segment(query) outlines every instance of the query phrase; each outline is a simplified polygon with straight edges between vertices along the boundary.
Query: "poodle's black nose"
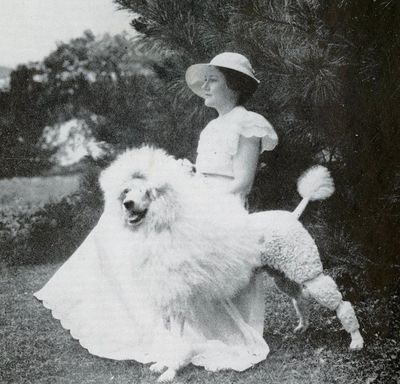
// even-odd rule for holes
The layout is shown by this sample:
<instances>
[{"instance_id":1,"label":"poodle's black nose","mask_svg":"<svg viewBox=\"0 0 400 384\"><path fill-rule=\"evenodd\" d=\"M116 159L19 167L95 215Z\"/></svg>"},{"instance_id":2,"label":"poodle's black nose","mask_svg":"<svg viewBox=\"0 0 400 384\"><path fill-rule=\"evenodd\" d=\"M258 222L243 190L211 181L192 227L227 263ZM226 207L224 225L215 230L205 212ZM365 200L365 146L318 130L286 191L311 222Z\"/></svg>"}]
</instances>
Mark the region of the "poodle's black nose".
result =
<instances>
[{"instance_id":1,"label":"poodle's black nose","mask_svg":"<svg viewBox=\"0 0 400 384\"><path fill-rule=\"evenodd\" d=\"M133 210L134 206L134 202L131 200L127 200L129 201L124 201L123 203L124 207L128 210Z\"/></svg>"}]
</instances>

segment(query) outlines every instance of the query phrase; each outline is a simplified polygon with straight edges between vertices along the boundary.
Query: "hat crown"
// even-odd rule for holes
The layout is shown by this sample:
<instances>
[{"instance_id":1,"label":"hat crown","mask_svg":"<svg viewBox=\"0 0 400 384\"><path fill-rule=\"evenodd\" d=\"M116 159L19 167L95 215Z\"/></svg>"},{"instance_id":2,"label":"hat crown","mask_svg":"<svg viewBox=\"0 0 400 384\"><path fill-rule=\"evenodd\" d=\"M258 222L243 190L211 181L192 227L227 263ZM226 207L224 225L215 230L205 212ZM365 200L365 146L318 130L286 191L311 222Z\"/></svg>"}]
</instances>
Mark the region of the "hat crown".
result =
<instances>
[{"instance_id":1,"label":"hat crown","mask_svg":"<svg viewBox=\"0 0 400 384\"><path fill-rule=\"evenodd\" d=\"M212 59L209 64L211 65L223 67L235 70L243 73L250 74L254 74L254 71L249 60L244 56L240 54L232 52L224 52L219 54Z\"/></svg>"}]
</instances>

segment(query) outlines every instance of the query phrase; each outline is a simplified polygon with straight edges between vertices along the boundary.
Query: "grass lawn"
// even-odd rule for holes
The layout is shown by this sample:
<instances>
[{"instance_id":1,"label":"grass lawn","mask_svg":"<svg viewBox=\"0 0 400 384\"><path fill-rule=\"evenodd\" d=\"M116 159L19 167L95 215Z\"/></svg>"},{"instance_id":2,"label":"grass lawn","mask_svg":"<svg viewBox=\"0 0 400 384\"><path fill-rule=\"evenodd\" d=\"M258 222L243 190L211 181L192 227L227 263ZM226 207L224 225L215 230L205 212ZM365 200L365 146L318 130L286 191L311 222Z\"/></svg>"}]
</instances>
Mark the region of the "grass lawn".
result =
<instances>
[{"instance_id":1,"label":"grass lawn","mask_svg":"<svg viewBox=\"0 0 400 384\"><path fill-rule=\"evenodd\" d=\"M0 206L7 207L7 209L19 209L25 205L42 206L46 203L59 201L62 198L76 191L79 185L79 175L68 175L64 176L32 177L17 177L10 179L0 179Z\"/></svg>"},{"instance_id":2,"label":"grass lawn","mask_svg":"<svg viewBox=\"0 0 400 384\"><path fill-rule=\"evenodd\" d=\"M363 383L400 383L398 367L400 330L398 315L399 301L397 296L378 299L366 299L357 303L356 310L363 328L366 344L364 351L354 353L348 352L349 338L331 312L316 306L311 309L312 326L304 335L295 335L292 330L296 324L296 317L289 300L267 281L266 286L268 292L265 336L271 350L267 360L243 373L229 371L214 373L190 366L181 371L175 382L199 384L258 383L296 384ZM32 294L44 284L59 266L45 265L3 268L0 278L1 293L0 340L0 383L97 384L109 383L128 384L154 383L158 375L150 373L147 366L130 361L114 361L92 356L71 337Z\"/></svg>"}]
</instances>

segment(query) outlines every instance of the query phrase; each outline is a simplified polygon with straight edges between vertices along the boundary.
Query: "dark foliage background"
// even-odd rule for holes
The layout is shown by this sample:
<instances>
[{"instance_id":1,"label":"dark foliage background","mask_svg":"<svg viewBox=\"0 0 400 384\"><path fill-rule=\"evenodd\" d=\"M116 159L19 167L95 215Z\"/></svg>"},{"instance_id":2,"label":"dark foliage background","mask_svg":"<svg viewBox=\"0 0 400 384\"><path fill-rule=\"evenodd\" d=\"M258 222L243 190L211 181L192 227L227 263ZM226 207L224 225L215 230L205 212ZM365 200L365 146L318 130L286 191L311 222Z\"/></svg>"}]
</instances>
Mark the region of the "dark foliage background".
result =
<instances>
[{"instance_id":1,"label":"dark foliage background","mask_svg":"<svg viewBox=\"0 0 400 384\"><path fill-rule=\"evenodd\" d=\"M352 272L358 271L373 286L396 286L399 273L399 201L400 179L399 156L400 141L398 133L399 111L399 47L400 5L396 1L380 0L331 1L317 0L268 0L230 1L114 0L120 7L133 12L132 26L141 34L142 43L149 49L157 50L161 59L154 68L163 84L163 103L168 100L171 113L158 115L151 124L166 127L171 134L168 149L179 155L193 156L194 143L206 117L200 101L186 89L183 77L184 70L192 63L205 62L222 51L233 51L245 54L251 61L262 84L248 106L267 117L277 129L281 140L279 147L261 160L267 165L259 170L252 205L257 208L294 208L298 198L294 192L295 180L306 167L317 162L327 165L336 180L337 192L330 201L314 205L305 218L305 222L322 223L313 227L316 237L331 238L324 250L327 264L336 254L334 265L339 268L342 263L352 266Z\"/></svg>"}]
</instances>

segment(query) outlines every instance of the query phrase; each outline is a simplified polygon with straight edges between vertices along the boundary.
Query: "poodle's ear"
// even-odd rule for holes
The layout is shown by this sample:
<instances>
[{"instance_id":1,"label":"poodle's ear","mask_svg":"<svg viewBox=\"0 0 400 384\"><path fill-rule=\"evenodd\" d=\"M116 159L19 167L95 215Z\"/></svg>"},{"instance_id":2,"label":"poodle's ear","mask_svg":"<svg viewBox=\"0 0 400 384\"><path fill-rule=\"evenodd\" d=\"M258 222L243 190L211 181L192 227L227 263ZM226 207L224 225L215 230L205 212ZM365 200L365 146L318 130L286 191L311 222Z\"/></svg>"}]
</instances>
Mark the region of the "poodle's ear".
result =
<instances>
[{"instance_id":1,"label":"poodle's ear","mask_svg":"<svg viewBox=\"0 0 400 384\"><path fill-rule=\"evenodd\" d=\"M173 192L173 188L171 184L166 182L161 185L155 186L150 188L148 192L149 192L149 196L152 200L156 200L157 198L161 197L166 194L171 193L172 190Z\"/></svg>"},{"instance_id":2,"label":"poodle's ear","mask_svg":"<svg viewBox=\"0 0 400 384\"><path fill-rule=\"evenodd\" d=\"M147 197L152 201L156 200L158 196L158 192L156 188L149 188L146 192Z\"/></svg>"},{"instance_id":3,"label":"poodle's ear","mask_svg":"<svg viewBox=\"0 0 400 384\"><path fill-rule=\"evenodd\" d=\"M181 208L179 201L179 197L177 191L169 184L167 183L155 188L149 188L148 192L152 202L147 215L148 223L147 223L150 228L157 231L161 231L166 229L170 229L179 215Z\"/></svg>"}]
</instances>

